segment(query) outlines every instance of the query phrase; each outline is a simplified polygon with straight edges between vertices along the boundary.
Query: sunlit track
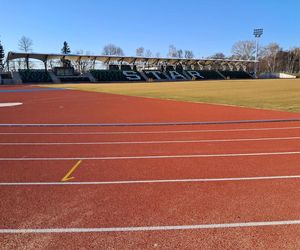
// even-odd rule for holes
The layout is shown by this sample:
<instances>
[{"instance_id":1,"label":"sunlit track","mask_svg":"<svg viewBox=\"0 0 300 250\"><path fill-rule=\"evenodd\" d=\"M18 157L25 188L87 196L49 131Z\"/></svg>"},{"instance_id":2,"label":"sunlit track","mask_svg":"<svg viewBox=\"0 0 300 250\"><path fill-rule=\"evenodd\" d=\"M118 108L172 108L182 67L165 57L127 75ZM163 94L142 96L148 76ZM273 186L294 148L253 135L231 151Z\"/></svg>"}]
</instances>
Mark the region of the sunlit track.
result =
<instances>
[{"instance_id":1,"label":"sunlit track","mask_svg":"<svg viewBox=\"0 0 300 250\"><path fill-rule=\"evenodd\" d=\"M12 158L14 157L8 158L0 158L0 161L54 161L77 160L119 160L142 159L156 159L189 158L203 158L226 157L230 157L263 156L286 155L296 155L300 154L300 151L292 151L290 152L267 152L245 153L239 153L217 154L208 154L186 155L158 155L124 156L115 156L109 157L111 156L87 157L83 156L75 157L26 157Z\"/></svg>"},{"instance_id":2,"label":"sunlit track","mask_svg":"<svg viewBox=\"0 0 300 250\"><path fill-rule=\"evenodd\" d=\"M231 139L227 139L195 140L189 140L157 141L135 141L103 142L0 142L0 145L54 145L112 145L133 144L162 144L183 143L202 143L223 142L237 142L258 141L270 141L291 140L299 140L300 138L300 137L267 137L265 138L251 138Z\"/></svg>"},{"instance_id":3,"label":"sunlit track","mask_svg":"<svg viewBox=\"0 0 300 250\"><path fill-rule=\"evenodd\" d=\"M131 123L133 122L127 123L0 123L0 127L139 127L168 126L172 126L195 125L213 125L236 124L247 124L272 123L299 122L300 118L290 118L289 119L283 118L275 119L241 120L235 120L213 121L192 121L188 122L184 121L166 122L141 122Z\"/></svg>"},{"instance_id":4,"label":"sunlit track","mask_svg":"<svg viewBox=\"0 0 300 250\"><path fill-rule=\"evenodd\" d=\"M229 129L225 129L203 130L177 130L155 131L124 131L102 132L0 132L0 135L98 135L112 135L117 134L115 135L122 134L164 134L171 133L169 134L178 133L199 133L220 132L241 132L246 131L244 132L251 131L259 131L280 130L295 130L300 129L300 127L268 127L266 128L251 128Z\"/></svg>"},{"instance_id":5,"label":"sunlit track","mask_svg":"<svg viewBox=\"0 0 300 250\"><path fill-rule=\"evenodd\" d=\"M117 185L134 184L138 184L173 183L190 183L213 182L221 182L244 181L252 181L273 180L296 179L300 179L300 175L293 175L291 176L264 176L250 177L228 178L220 178L198 179L192 179L158 180L137 180L115 181L107 181L97 182L93 181L89 182L14 182L10 183L8 182L4 183L0 182L0 186L49 186L72 185Z\"/></svg>"},{"instance_id":6,"label":"sunlit track","mask_svg":"<svg viewBox=\"0 0 300 250\"><path fill-rule=\"evenodd\" d=\"M33 246L33 242L47 242L43 249L53 247L50 242L55 238L60 243L65 242L64 247L75 248L72 242L84 242L84 247L98 239L97 246L109 246L108 242L113 242L115 248L130 248L128 242L140 240L169 243L172 249L179 242L201 239L201 243L192 246L206 246L207 239L215 240L217 234L223 237L229 235L238 241L242 238L253 239L253 233L262 238L272 235L293 234L290 238L296 238L300 228L299 223L300 197L300 128L297 114L212 105L185 103L133 97L65 90L66 91L36 92L32 95L19 93L23 105L19 113L1 112L1 124L21 124L16 127L0 127L0 193L4 205L0 207L0 241L13 242L11 246ZM226 119L240 121L254 120L261 121L277 121L271 123L227 124ZM28 124L53 124L71 124L71 127L21 126ZM135 248L147 249L155 246L142 244ZM193 120L203 121L203 125L193 125ZM223 124L206 124L219 119ZM180 121L178 125L167 123L172 120ZM75 126L86 122L92 126ZM291 122L278 122L282 117ZM122 124L116 127L101 124ZM122 126L127 124L135 125L130 127ZM164 248L166 244L156 246ZM85 100L84 104L76 101Z\"/></svg>"}]
</instances>

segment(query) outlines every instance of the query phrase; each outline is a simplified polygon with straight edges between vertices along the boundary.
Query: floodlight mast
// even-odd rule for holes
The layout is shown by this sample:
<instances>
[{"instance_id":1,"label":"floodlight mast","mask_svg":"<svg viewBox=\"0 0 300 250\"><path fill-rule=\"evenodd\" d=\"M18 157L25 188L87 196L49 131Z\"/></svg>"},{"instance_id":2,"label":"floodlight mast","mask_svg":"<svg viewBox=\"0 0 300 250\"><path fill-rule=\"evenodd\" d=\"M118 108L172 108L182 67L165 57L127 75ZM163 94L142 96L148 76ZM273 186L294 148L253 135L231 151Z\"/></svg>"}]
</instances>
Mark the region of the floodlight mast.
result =
<instances>
[{"instance_id":1,"label":"floodlight mast","mask_svg":"<svg viewBox=\"0 0 300 250\"><path fill-rule=\"evenodd\" d=\"M258 56L259 44L259 40L262 35L263 35L263 31L265 31L261 28L257 29L254 29L253 35L255 36L256 40L256 51L255 56L254 71L254 76L257 77L258 60Z\"/></svg>"}]
</instances>

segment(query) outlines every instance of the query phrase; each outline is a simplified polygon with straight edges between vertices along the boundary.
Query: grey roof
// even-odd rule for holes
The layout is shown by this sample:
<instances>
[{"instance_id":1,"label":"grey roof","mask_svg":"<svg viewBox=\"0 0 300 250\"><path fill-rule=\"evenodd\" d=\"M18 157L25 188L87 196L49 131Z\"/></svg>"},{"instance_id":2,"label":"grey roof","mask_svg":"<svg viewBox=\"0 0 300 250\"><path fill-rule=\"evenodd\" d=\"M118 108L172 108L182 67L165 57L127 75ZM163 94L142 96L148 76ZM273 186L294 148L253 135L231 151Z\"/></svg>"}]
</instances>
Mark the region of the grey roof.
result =
<instances>
[{"instance_id":1,"label":"grey roof","mask_svg":"<svg viewBox=\"0 0 300 250\"><path fill-rule=\"evenodd\" d=\"M7 59L9 61L20 58L28 58L40 60L44 62L51 59L65 59L73 61L86 60L93 60L102 62L107 63L111 61L118 62L126 62L132 64L138 62L149 62L150 64L165 63L173 64L180 63L190 64L190 65L199 63L203 64L218 63L243 63L247 64L257 62L254 60L243 60L221 59L213 59L209 58L205 59L199 59L171 58L149 57L141 57L121 56L99 55L92 55L58 54L32 53L12 52L8 52Z\"/></svg>"}]
</instances>

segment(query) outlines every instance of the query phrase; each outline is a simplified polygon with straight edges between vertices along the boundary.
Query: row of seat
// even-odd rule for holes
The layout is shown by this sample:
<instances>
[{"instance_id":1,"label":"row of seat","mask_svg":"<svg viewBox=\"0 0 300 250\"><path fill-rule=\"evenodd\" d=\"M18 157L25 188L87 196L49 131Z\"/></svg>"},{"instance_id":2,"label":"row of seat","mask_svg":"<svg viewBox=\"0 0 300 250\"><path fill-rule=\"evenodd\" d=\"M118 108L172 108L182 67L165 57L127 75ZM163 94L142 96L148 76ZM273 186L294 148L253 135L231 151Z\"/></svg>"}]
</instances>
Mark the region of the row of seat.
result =
<instances>
[{"instance_id":1,"label":"row of seat","mask_svg":"<svg viewBox=\"0 0 300 250\"><path fill-rule=\"evenodd\" d=\"M250 79L254 77L249 73L244 71L230 71L226 70L228 71L220 71L221 74L225 76L225 78L236 79Z\"/></svg>"},{"instance_id":2,"label":"row of seat","mask_svg":"<svg viewBox=\"0 0 300 250\"><path fill-rule=\"evenodd\" d=\"M181 69L167 68L165 72L158 70L143 70L141 73L137 71L131 70L91 70L90 72L97 82L139 81L152 80L156 81L177 80L211 80L232 79L249 79L253 77L249 73L242 71L225 71L203 70L185 70ZM22 81L25 83L46 83L52 81L49 73L44 70L21 70L19 71ZM58 76L61 82L90 82L90 78L83 76L77 76Z\"/></svg>"},{"instance_id":3,"label":"row of seat","mask_svg":"<svg viewBox=\"0 0 300 250\"><path fill-rule=\"evenodd\" d=\"M97 81L102 82L121 81L140 81L145 80L140 74L139 72L130 70L131 71L113 70L91 70L90 72Z\"/></svg>"},{"instance_id":4,"label":"row of seat","mask_svg":"<svg viewBox=\"0 0 300 250\"><path fill-rule=\"evenodd\" d=\"M67 76L63 77L59 77L60 82L65 83L87 83L91 82L89 78L84 76Z\"/></svg>"},{"instance_id":5,"label":"row of seat","mask_svg":"<svg viewBox=\"0 0 300 250\"><path fill-rule=\"evenodd\" d=\"M48 72L44 70L19 70L19 73L24 84L25 83L45 83L52 82L52 80Z\"/></svg>"}]
</instances>

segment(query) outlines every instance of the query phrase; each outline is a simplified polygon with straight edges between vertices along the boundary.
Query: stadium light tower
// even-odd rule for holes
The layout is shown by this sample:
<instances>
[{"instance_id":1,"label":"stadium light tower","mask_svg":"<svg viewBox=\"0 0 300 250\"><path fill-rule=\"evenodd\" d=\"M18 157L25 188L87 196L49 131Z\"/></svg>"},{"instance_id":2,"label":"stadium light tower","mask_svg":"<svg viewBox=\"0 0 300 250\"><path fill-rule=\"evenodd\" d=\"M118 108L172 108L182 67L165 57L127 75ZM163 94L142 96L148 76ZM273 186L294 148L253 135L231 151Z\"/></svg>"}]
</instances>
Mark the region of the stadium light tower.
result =
<instances>
[{"instance_id":1,"label":"stadium light tower","mask_svg":"<svg viewBox=\"0 0 300 250\"><path fill-rule=\"evenodd\" d=\"M254 32L253 33L256 39L256 47L255 60L254 73L255 77L257 76L257 72L258 60L257 62L258 58L259 42L260 37L263 35L263 29L261 28L257 29L254 29Z\"/></svg>"}]
</instances>

